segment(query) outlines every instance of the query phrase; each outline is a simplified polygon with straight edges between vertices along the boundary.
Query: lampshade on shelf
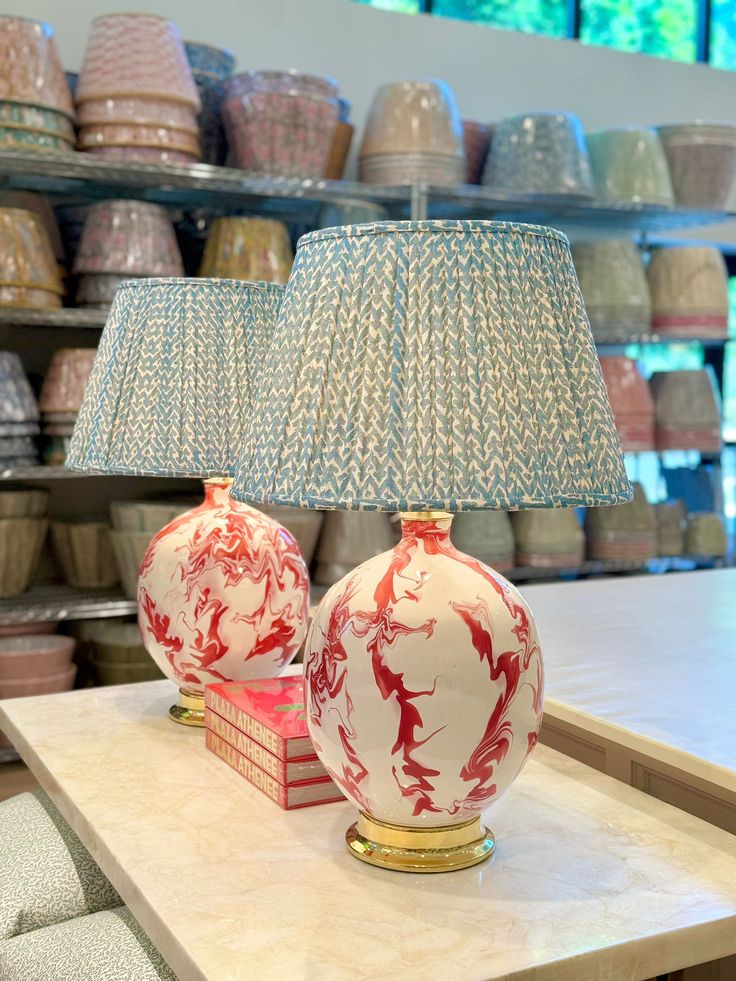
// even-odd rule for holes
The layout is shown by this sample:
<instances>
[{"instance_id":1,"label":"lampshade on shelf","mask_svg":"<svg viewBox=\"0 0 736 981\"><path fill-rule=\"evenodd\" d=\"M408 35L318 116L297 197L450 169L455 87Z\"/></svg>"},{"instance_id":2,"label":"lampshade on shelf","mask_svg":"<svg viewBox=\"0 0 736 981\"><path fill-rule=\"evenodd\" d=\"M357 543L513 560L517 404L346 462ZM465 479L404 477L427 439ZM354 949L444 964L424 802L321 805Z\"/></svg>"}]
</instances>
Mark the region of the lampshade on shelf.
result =
<instances>
[{"instance_id":1,"label":"lampshade on shelf","mask_svg":"<svg viewBox=\"0 0 736 981\"><path fill-rule=\"evenodd\" d=\"M530 610L517 590L488 566L456 550L449 539L452 511L611 504L631 499L621 451L566 238L552 229L486 221L383 222L323 230L303 236L264 366L269 388L261 390L232 492L239 499L312 508L402 511L402 539L396 547L364 562L329 590L313 618L305 649L305 701L309 728L318 756L361 815L346 836L351 852L366 862L407 871L445 871L480 863L494 851L493 835L481 826L480 813L511 784L536 742L541 722L543 677L538 637Z\"/></svg>"},{"instance_id":2,"label":"lampshade on shelf","mask_svg":"<svg viewBox=\"0 0 736 981\"><path fill-rule=\"evenodd\" d=\"M228 490L247 422L254 409L253 388L283 293L283 286L226 280L172 278L127 281L118 289L105 327L73 435L67 467L92 473L208 477L204 504L176 517L152 538L141 565L138 589L138 617L145 647L164 672L180 686L180 703L171 709L172 718L189 725L203 725L203 689L210 682L271 676L294 658L301 644L307 625L308 583L307 571L293 536L267 515L232 500Z\"/></svg>"}]
</instances>

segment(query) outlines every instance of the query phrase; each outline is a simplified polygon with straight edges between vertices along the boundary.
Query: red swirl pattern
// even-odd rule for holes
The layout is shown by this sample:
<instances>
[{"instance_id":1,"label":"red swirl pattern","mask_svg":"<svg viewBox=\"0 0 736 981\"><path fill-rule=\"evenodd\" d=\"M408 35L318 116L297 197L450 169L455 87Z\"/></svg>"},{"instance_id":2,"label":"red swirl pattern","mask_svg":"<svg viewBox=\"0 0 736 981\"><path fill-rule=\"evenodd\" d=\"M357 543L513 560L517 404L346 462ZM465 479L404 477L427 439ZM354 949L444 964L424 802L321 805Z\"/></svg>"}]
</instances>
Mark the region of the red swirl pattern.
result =
<instances>
[{"instance_id":1,"label":"red swirl pattern","mask_svg":"<svg viewBox=\"0 0 736 981\"><path fill-rule=\"evenodd\" d=\"M306 630L308 611L308 574L295 540L283 527L261 513L231 500L227 483L207 483L205 503L173 521L152 539L139 572L139 621L146 648L171 679L196 691L209 682L239 680L274 675L295 657Z\"/></svg>"},{"instance_id":2,"label":"red swirl pattern","mask_svg":"<svg viewBox=\"0 0 736 981\"><path fill-rule=\"evenodd\" d=\"M308 639L306 663L306 691L310 729L318 751L337 783L358 806L374 815L377 810L366 753L367 735L356 729L350 670L359 671L362 656L369 658L372 679L381 701L392 704L396 719L396 733L388 750L396 793L410 804L411 818L420 820L424 814L445 814L450 824L482 809L500 793L496 775L502 763L508 759L515 738L523 743L516 772L536 744L542 713L543 683L541 655L530 613L511 586L487 567L455 549L449 538L449 521L404 521L402 539L395 549L362 566L327 595ZM436 670L433 685L411 685L410 660L397 656L397 640L415 635L431 639L439 623L455 616L467 627L469 646L478 662L487 666L489 711L479 740L470 748L465 735L458 739L458 755L454 773L448 773L447 760L432 748L437 735L452 736L453 718L440 704L445 695L437 686L443 668ZM479 579L470 596L460 588L455 595L431 596L432 579L440 571L453 574L447 563L455 564ZM440 785L448 780L454 786L469 785L456 799L441 804ZM433 614L412 625L407 622L408 604L416 608L427 606ZM529 689L529 711L518 713L514 706L523 688ZM332 734L325 731L338 716L339 753ZM426 700L432 700L434 726L426 722ZM497 651L494 637L497 632L506 641Z\"/></svg>"}]
</instances>

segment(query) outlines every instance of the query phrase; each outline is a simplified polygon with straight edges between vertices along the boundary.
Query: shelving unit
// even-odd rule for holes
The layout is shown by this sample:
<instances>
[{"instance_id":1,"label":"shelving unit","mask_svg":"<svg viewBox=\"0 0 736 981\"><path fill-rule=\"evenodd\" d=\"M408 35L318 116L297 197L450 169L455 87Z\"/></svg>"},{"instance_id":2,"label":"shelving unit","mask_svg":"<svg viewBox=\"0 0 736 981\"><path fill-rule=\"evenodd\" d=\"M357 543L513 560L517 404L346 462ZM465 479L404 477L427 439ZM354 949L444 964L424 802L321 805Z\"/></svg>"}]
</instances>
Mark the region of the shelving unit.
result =
<instances>
[{"instance_id":1,"label":"shelving unit","mask_svg":"<svg viewBox=\"0 0 736 981\"><path fill-rule=\"evenodd\" d=\"M69 471L63 466L49 466L40 465L36 466L0 469L0 481L54 480L72 478L86 478L86 474Z\"/></svg>"},{"instance_id":2,"label":"shelving unit","mask_svg":"<svg viewBox=\"0 0 736 981\"><path fill-rule=\"evenodd\" d=\"M0 598L0 626L52 621L90 619L125 616L136 613L136 603L116 590L79 590L67 585L46 585L33 588L20 596Z\"/></svg>"},{"instance_id":3,"label":"shelving unit","mask_svg":"<svg viewBox=\"0 0 736 981\"><path fill-rule=\"evenodd\" d=\"M214 214L238 211L281 220L305 228L316 224L323 204L380 204L392 218L489 218L596 229L608 233L648 235L715 224L736 217L722 212L623 204L606 205L588 201L502 195L488 188L475 186L441 187L424 184L395 187L376 186L347 181L273 179L249 176L240 170L207 166L159 166L101 160L85 154L49 154L0 151L0 185L5 189L30 189L48 194L56 205L72 206L110 197L130 197L164 204L185 224L201 210ZM74 331L82 331L72 343L93 344L107 317L104 309L23 310L0 307L0 328L4 328L7 341L35 361L35 371L41 370L48 351L69 344ZM9 600L0 600L0 624L127 615L134 613L136 604L115 591L83 592L64 586L43 586ZM648 564L586 562L576 570L514 569L509 578L521 582L560 576L565 578L646 571L653 574L715 565L711 559L660 559ZM596 344L602 349L627 345L697 342L707 346L709 355L718 357L725 341L700 338L677 338L653 334L631 335L613 331L597 333ZM0 481L43 481L60 488L59 480L90 478L59 467L40 466L0 470ZM139 496L142 488L137 478L122 478L115 484L117 497ZM37 342L15 334L14 328L28 329ZM96 490L78 496L86 505L98 495Z\"/></svg>"},{"instance_id":4,"label":"shelving unit","mask_svg":"<svg viewBox=\"0 0 736 981\"><path fill-rule=\"evenodd\" d=\"M98 330L104 327L107 311L103 309L65 308L56 310L24 309L5 307L0 307L0 326L15 326L49 328L65 328Z\"/></svg>"},{"instance_id":5,"label":"shelving unit","mask_svg":"<svg viewBox=\"0 0 736 981\"><path fill-rule=\"evenodd\" d=\"M545 224L562 223L613 231L647 233L682 230L725 222L736 215L717 211L622 203L601 204L595 201L502 194L487 187L468 185L449 187L425 184L394 186L371 185L352 181L307 180L255 177L237 169L205 165L167 166L100 160L82 153L55 154L2 151L0 155L0 180L5 189L38 190L71 204L114 196L138 198L181 209L206 208L216 213L238 208L257 214L283 217L288 221L313 222L320 205L363 202L384 205L394 217L426 218L508 218L512 220Z\"/></svg>"}]
</instances>

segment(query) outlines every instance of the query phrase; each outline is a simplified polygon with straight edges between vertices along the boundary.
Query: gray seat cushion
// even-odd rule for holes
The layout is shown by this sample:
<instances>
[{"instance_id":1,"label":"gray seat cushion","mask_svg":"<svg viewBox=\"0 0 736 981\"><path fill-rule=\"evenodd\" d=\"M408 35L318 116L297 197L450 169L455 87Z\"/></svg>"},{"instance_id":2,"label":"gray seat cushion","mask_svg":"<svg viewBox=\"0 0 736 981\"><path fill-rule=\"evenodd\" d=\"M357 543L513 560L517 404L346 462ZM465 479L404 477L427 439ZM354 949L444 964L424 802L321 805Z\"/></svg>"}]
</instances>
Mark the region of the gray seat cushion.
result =
<instances>
[{"instance_id":1,"label":"gray seat cushion","mask_svg":"<svg viewBox=\"0 0 736 981\"><path fill-rule=\"evenodd\" d=\"M84 916L5 940L0 940L0 978L4 981L176 981L176 977L126 907L120 907Z\"/></svg>"},{"instance_id":2,"label":"gray seat cushion","mask_svg":"<svg viewBox=\"0 0 736 981\"><path fill-rule=\"evenodd\" d=\"M123 901L44 791L22 794L0 802L0 941L70 919L121 905Z\"/></svg>"}]
</instances>

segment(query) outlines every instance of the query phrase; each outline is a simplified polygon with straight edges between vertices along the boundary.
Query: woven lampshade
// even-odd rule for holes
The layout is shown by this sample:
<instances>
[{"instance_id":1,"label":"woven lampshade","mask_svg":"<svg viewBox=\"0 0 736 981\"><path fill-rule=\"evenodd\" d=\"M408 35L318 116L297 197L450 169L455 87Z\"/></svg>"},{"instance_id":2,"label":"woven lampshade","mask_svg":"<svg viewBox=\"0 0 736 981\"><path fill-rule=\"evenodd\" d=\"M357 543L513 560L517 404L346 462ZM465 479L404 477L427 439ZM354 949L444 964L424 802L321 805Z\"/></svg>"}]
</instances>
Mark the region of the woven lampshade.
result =
<instances>
[{"instance_id":1,"label":"woven lampshade","mask_svg":"<svg viewBox=\"0 0 736 981\"><path fill-rule=\"evenodd\" d=\"M609 239L598 241L580 243L574 246L572 252L576 270L594 335L602 339L612 335L636 335L650 332L651 304L647 279L642 262L641 253L635 244L628 240Z\"/></svg>"},{"instance_id":2,"label":"woven lampshade","mask_svg":"<svg viewBox=\"0 0 736 981\"><path fill-rule=\"evenodd\" d=\"M326 514L317 552L317 565L313 581L322 585L332 585L358 565L394 546L398 538L398 527L392 527L389 515L382 513L332 511Z\"/></svg>"},{"instance_id":3,"label":"woven lampshade","mask_svg":"<svg viewBox=\"0 0 736 981\"><path fill-rule=\"evenodd\" d=\"M685 533L687 514L685 503L682 499L663 501L655 505L655 512L657 527L658 554L662 556L675 556L683 554L685 547Z\"/></svg>"},{"instance_id":4,"label":"woven lampshade","mask_svg":"<svg viewBox=\"0 0 736 981\"><path fill-rule=\"evenodd\" d=\"M232 473L242 448L245 425L253 410L253 388L263 349L270 334L283 294L283 286L225 280L172 278L127 281L118 289L101 340L79 414L66 464L69 469L90 472L165 476L224 476Z\"/></svg>"},{"instance_id":5,"label":"woven lampshade","mask_svg":"<svg viewBox=\"0 0 736 981\"><path fill-rule=\"evenodd\" d=\"M501 572L509 570L513 565L515 543L509 515L504 511L485 511L483 512L466 512L457 516L453 523L453 540L458 550L469 554Z\"/></svg>"},{"instance_id":6,"label":"woven lampshade","mask_svg":"<svg viewBox=\"0 0 736 981\"><path fill-rule=\"evenodd\" d=\"M635 482L633 500L624 506L612 508L602 508L586 512L585 529L588 555L591 559L633 561L644 561L657 556L657 523L654 508L648 501L642 486Z\"/></svg>"},{"instance_id":7,"label":"woven lampshade","mask_svg":"<svg viewBox=\"0 0 736 981\"><path fill-rule=\"evenodd\" d=\"M536 567L559 567L579 564L583 561L585 550L585 535L573 510L539 509L519 512L511 516L516 548L516 559L518 566L528 565Z\"/></svg>"},{"instance_id":8,"label":"woven lampshade","mask_svg":"<svg viewBox=\"0 0 736 981\"><path fill-rule=\"evenodd\" d=\"M565 236L551 229L503 222L432 220L347 226L314 232L302 238L263 372L270 381L252 420L251 436L233 487L235 498L304 507L361 510L466 510L588 505L628 501L630 494L619 443Z\"/></svg>"},{"instance_id":9,"label":"woven lampshade","mask_svg":"<svg viewBox=\"0 0 736 981\"><path fill-rule=\"evenodd\" d=\"M714 557L721 557L727 554L728 546L727 538L722 518L719 514L702 512L690 516L687 524L686 541L687 554Z\"/></svg>"},{"instance_id":10,"label":"woven lampshade","mask_svg":"<svg viewBox=\"0 0 736 981\"><path fill-rule=\"evenodd\" d=\"M717 453L721 446L721 409L720 398L712 368L702 370L657 372L652 375L650 383L654 399L656 422L656 444L658 449L690 449L708 453Z\"/></svg>"}]
</instances>

